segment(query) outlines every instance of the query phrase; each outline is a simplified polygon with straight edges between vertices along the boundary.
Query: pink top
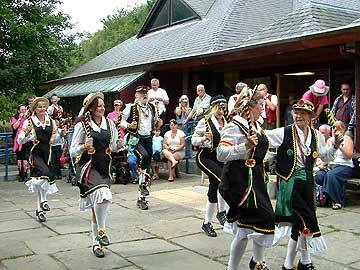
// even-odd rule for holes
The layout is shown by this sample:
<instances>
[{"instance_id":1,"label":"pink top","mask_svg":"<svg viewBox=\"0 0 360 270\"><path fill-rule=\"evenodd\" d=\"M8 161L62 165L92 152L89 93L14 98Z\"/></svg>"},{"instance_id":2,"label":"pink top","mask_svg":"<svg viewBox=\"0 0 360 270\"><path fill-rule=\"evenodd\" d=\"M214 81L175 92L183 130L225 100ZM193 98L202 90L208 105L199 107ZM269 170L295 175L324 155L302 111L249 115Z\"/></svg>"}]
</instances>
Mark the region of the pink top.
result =
<instances>
[{"instance_id":1,"label":"pink top","mask_svg":"<svg viewBox=\"0 0 360 270\"><path fill-rule=\"evenodd\" d=\"M18 150L19 151L21 150L22 146L21 144L18 144L17 139L19 134L22 129L23 124L26 119L26 117L22 117L20 120L18 128L16 130L16 134L14 139L13 146L14 151ZM12 126L19 120L14 117L12 117L10 121L11 126Z\"/></svg>"},{"instance_id":2,"label":"pink top","mask_svg":"<svg viewBox=\"0 0 360 270\"><path fill-rule=\"evenodd\" d=\"M327 95L323 96L317 96L312 93L311 90L307 90L309 91L305 92L302 98L309 101L313 103L316 109L318 106L319 105L327 105L329 103Z\"/></svg>"},{"instance_id":3,"label":"pink top","mask_svg":"<svg viewBox=\"0 0 360 270\"><path fill-rule=\"evenodd\" d=\"M117 120L118 116L117 112L113 111L114 112L111 112L105 117L110 120L115 121ZM119 138L122 139L124 138L125 134L124 130L121 128L117 128L118 132Z\"/></svg>"}]
</instances>

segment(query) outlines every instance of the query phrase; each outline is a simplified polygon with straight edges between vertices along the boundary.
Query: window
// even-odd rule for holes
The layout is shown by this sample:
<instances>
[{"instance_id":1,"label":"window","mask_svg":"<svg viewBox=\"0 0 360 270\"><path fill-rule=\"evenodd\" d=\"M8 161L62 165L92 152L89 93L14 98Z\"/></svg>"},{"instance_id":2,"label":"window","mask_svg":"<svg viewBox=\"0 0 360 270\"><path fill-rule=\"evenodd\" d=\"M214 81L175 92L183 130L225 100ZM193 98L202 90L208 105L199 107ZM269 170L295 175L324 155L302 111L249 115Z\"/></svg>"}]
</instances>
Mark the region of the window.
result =
<instances>
[{"instance_id":1,"label":"window","mask_svg":"<svg viewBox=\"0 0 360 270\"><path fill-rule=\"evenodd\" d=\"M149 16L142 29L139 33L138 38L149 32L155 31L166 27L193 19L200 18L197 13L182 0L164 0L162 1L158 1L153 8Z\"/></svg>"}]
</instances>

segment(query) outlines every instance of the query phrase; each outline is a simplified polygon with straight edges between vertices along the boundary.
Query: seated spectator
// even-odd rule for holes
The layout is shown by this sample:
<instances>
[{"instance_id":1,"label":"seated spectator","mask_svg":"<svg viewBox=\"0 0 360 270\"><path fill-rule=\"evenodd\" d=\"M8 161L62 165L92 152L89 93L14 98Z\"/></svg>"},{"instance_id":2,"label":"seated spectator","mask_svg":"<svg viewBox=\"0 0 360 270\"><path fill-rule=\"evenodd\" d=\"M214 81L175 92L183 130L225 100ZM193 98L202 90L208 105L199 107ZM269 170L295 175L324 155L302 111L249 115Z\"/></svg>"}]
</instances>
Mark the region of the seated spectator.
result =
<instances>
[{"instance_id":1,"label":"seated spectator","mask_svg":"<svg viewBox=\"0 0 360 270\"><path fill-rule=\"evenodd\" d=\"M344 197L345 195L344 184L352 175L353 161L352 163L353 145L353 141L351 137L345 134L346 128L343 122L337 120L334 125L336 131L344 136L344 140L336 152L335 158L329 165L330 170L326 172L317 173L315 179L317 184L323 187L324 192L332 202L332 208L335 210L341 209L344 205ZM329 143L333 143L334 137L329 138Z\"/></svg>"},{"instance_id":2,"label":"seated spectator","mask_svg":"<svg viewBox=\"0 0 360 270\"><path fill-rule=\"evenodd\" d=\"M182 95L179 100L179 104L175 109L174 114L175 112L175 117L178 124L179 126L180 124L180 129L184 131L185 133L185 126L182 125L182 124L186 118L187 120L187 118L191 111L191 109L189 105L189 100L187 96L186 95Z\"/></svg>"},{"instance_id":3,"label":"seated spectator","mask_svg":"<svg viewBox=\"0 0 360 270\"><path fill-rule=\"evenodd\" d=\"M159 127L158 129L154 130L154 135L152 139L153 143L152 165L153 175L154 179L158 180L159 178L159 166L158 162L160 162L162 158L161 155L162 152L163 138L160 134L161 131Z\"/></svg>"},{"instance_id":4,"label":"seated spectator","mask_svg":"<svg viewBox=\"0 0 360 270\"><path fill-rule=\"evenodd\" d=\"M168 166L169 174L168 181L172 182L174 180L175 172L175 168L179 161L185 157L185 133L181 130L178 129L178 124L174 118L170 122L170 130L165 133L163 143L163 154L168 161Z\"/></svg>"}]
</instances>

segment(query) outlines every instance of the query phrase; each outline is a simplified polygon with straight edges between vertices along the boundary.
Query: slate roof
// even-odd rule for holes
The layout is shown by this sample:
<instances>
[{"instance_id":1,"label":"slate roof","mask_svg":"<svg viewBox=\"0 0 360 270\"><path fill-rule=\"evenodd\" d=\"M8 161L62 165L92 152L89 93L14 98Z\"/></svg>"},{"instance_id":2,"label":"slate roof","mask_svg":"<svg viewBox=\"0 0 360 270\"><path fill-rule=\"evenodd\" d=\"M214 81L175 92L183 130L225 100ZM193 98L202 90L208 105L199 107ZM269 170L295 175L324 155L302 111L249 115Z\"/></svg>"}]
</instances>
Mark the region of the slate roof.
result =
<instances>
[{"instance_id":1,"label":"slate roof","mask_svg":"<svg viewBox=\"0 0 360 270\"><path fill-rule=\"evenodd\" d=\"M150 33L140 38L133 37L98 56L80 67L70 74L62 79L81 76L111 70L144 65L163 61L174 60L219 52L229 49L267 41L305 35L329 29L347 25L360 18L360 0L318 0L314 1L308 0L297 0L298 2L286 0L183 0L197 12L202 19L190 21L185 23Z\"/></svg>"}]
</instances>

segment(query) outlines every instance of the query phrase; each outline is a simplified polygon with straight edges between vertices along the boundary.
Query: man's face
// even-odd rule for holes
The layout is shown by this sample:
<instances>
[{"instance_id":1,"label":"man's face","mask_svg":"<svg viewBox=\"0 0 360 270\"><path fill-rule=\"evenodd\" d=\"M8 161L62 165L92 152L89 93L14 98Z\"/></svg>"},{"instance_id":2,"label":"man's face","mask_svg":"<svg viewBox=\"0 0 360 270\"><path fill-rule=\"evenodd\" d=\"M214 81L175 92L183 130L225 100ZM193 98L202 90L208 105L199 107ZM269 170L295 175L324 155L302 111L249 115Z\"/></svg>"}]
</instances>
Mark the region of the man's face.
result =
<instances>
[{"instance_id":1,"label":"man's face","mask_svg":"<svg viewBox=\"0 0 360 270\"><path fill-rule=\"evenodd\" d=\"M303 128L309 125L311 118L310 113L304 110L300 109L294 109L293 114L293 119L296 124L299 128Z\"/></svg>"},{"instance_id":2,"label":"man's face","mask_svg":"<svg viewBox=\"0 0 360 270\"><path fill-rule=\"evenodd\" d=\"M203 97L205 93L205 88L203 87L197 87L197 94L199 97Z\"/></svg>"},{"instance_id":3,"label":"man's face","mask_svg":"<svg viewBox=\"0 0 360 270\"><path fill-rule=\"evenodd\" d=\"M35 98L31 98L33 97L29 98L28 99L28 104L31 106Z\"/></svg>"},{"instance_id":4,"label":"man's face","mask_svg":"<svg viewBox=\"0 0 360 270\"><path fill-rule=\"evenodd\" d=\"M151 83L151 87L153 90L157 90L159 87L159 82L157 81L152 81Z\"/></svg>"},{"instance_id":5,"label":"man's face","mask_svg":"<svg viewBox=\"0 0 360 270\"><path fill-rule=\"evenodd\" d=\"M136 93L137 98L142 105L143 103L143 105L147 103L148 99L148 95L147 91L140 91Z\"/></svg>"},{"instance_id":6,"label":"man's face","mask_svg":"<svg viewBox=\"0 0 360 270\"><path fill-rule=\"evenodd\" d=\"M320 126L319 128L319 132L325 137L326 141L330 136L329 132L327 128L323 126Z\"/></svg>"},{"instance_id":7,"label":"man's face","mask_svg":"<svg viewBox=\"0 0 360 270\"><path fill-rule=\"evenodd\" d=\"M261 84L258 86L258 90L262 91L264 94L266 96L268 92L268 89L266 85L265 84Z\"/></svg>"},{"instance_id":8,"label":"man's face","mask_svg":"<svg viewBox=\"0 0 360 270\"><path fill-rule=\"evenodd\" d=\"M58 97L56 96L52 96L51 99L51 103L53 104L57 104L58 100Z\"/></svg>"},{"instance_id":9,"label":"man's face","mask_svg":"<svg viewBox=\"0 0 360 270\"><path fill-rule=\"evenodd\" d=\"M341 87L341 91L344 96L349 97L351 92L351 90L350 85L346 84L343 84Z\"/></svg>"}]
</instances>

